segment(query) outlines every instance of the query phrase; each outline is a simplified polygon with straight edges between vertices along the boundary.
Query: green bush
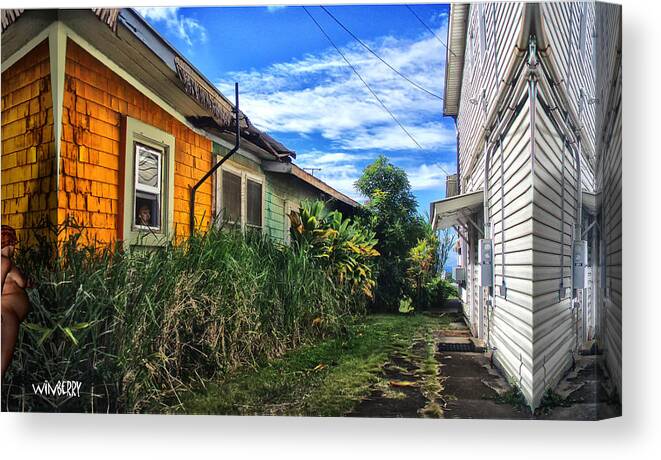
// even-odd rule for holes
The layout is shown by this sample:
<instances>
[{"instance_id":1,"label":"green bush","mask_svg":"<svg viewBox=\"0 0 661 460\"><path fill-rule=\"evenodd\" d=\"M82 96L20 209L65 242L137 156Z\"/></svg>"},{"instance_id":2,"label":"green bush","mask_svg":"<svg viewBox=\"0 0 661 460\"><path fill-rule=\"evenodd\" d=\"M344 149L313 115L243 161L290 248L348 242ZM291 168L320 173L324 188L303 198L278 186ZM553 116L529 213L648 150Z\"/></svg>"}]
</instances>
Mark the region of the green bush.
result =
<instances>
[{"instance_id":1,"label":"green bush","mask_svg":"<svg viewBox=\"0 0 661 460\"><path fill-rule=\"evenodd\" d=\"M378 257L380 253L375 249L376 241L374 232L354 220L345 217L338 211L329 211L323 201L305 201L299 209L298 213L294 212L290 214L291 225L290 231L294 247L311 257L327 270L336 282L347 285L353 294L361 294L371 299L373 298L373 291L376 283L373 274L374 259Z\"/></svg>"},{"instance_id":2,"label":"green bush","mask_svg":"<svg viewBox=\"0 0 661 460\"><path fill-rule=\"evenodd\" d=\"M261 235L216 229L195 236L184 243L153 250L112 248L100 249L80 243L85 230L63 232L60 227L55 233L71 235L65 240L57 237L40 238L38 244L19 254L18 265L33 277L36 286L29 293L33 308L21 329L13 362L3 380L2 409L14 411L158 412L174 410L178 403L178 395L226 372L276 356L307 341L338 333L354 315L364 313L365 296L351 294L350 287L329 277L327 271L303 252L279 245ZM31 385L46 381L71 380L82 382L80 398L43 398L34 394Z\"/></svg>"},{"instance_id":3,"label":"green bush","mask_svg":"<svg viewBox=\"0 0 661 460\"><path fill-rule=\"evenodd\" d=\"M418 301L417 308L424 310L426 309L442 307L447 301L449 297L457 297L458 295L455 288L453 286L448 280L444 280L437 276L433 276L428 282L423 285L420 296Z\"/></svg>"}]
</instances>

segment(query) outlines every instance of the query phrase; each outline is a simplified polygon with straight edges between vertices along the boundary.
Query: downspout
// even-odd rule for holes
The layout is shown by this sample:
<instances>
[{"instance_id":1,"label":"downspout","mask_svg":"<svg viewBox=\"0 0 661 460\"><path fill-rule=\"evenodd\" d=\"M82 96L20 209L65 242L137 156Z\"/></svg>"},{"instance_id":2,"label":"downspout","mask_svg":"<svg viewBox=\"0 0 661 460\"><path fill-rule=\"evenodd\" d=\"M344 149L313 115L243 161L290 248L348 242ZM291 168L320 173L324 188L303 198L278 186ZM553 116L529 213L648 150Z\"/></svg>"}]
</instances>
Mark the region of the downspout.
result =
<instances>
[{"instance_id":1,"label":"downspout","mask_svg":"<svg viewBox=\"0 0 661 460\"><path fill-rule=\"evenodd\" d=\"M565 215L565 174L566 176L565 160L567 144L567 139L563 136L561 137L562 143L561 175L561 224L560 239L561 237L560 245L561 249L560 266L560 275L559 298L560 302L565 297L564 276L565 258L564 260L565 252L564 254L565 245L564 241Z\"/></svg>"},{"instance_id":2,"label":"downspout","mask_svg":"<svg viewBox=\"0 0 661 460\"><path fill-rule=\"evenodd\" d=\"M189 225L190 235L193 235L195 228L195 198L197 189L226 161L240 148L240 142L241 138L240 129L239 90L239 85L237 81L235 84L235 105L234 109L235 117L235 146L218 162L191 188L190 201L190 218Z\"/></svg>"},{"instance_id":3,"label":"downspout","mask_svg":"<svg viewBox=\"0 0 661 460\"><path fill-rule=\"evenodd\" d=\"M529 60L528 65L529 69L528 86L528 95L530 107L530 135L531 157L531 167L533 182L534 180L534 175L536 159L536 113L538 84L537 71L537 55L536 38L534 35L530 37L529 46Z\"/></svg>"},{"instance_id":4,"label":"downspout","mask_svg":"<svg viewBox=\"0 0 661 460\"><path fill-rule=\"evenodd\" d=\"M457 170L456 168L457 174L457 195L461 195L461 175L460 152L460 136L457 121L457 117L456 115L452 117L454 121L455 126L456 138L456 158Z\"/></svg>"},{"instance_id":5,"label":"downspout","mask_svg":"<svg viewBox=\"0 0 661 460\"><path fill-rule=\"evenodd\" d=\"M575 235L577 240L581 240L582 236L582 180L581 165L582 149L581 134L583 126L582 125L582 115L585 96L583 88L580 89L579 104L578 124L576 136L577 147L576 151L577 171L577 218Z\"/></svg>"},{"instance_id":6,"label":"downspout","mask_svg":"<svg viewBox=\"0 0 661 460\"><path fill-rule=\"evenodd\" d=\"M481 102L485 119L484 122L484 134L483 155L485 160L484 167L483 202L483 214L484 236L485 240L491 238L489 213L488 194L488 185L490 161L489 139L490 135L489 128L487 124L487 119L488 115L487 110L486 89L482 90Z\"/></svg>"}]
</instances>

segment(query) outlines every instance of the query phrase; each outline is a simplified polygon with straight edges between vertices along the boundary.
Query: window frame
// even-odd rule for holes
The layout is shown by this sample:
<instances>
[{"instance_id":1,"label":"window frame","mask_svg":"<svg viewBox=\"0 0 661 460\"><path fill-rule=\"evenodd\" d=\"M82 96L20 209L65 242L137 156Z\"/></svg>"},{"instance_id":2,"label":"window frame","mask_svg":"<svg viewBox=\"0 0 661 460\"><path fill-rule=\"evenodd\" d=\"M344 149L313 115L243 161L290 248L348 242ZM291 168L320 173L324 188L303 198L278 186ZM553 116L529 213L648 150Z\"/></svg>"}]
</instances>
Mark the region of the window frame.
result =
<instances>
[{"instance_id":1,"label":"window frame","mask_svg":"<svg viewBox=\"0 0 661 460\"><path fill-rule=\"evenodd\" d=\"M265 206L266 180L265 176L258 175L239 168L227 162L219 168L216 178L217 183L215 187L216 193L215 205L216 207L216 225L221 225L224 223L223 210L223 198L222 194L223 184L223 172L227 172L235 175L241 177L240 210L240 228L243 232L248 228L258 229L258 226L248 225L247 220L247 181L250 180L261 185L261 224L258 231L265 232ZM238 222L228 221L229 224L236 225Z\"/></svg>"},{"instance_id":2,"label":"window frame","mask_svg":"<svg viewBox=\"0 0 661 460\"><path fill-rule=\"evenodd\" d=\"M245 218L244 220L246 228L250 228L254 230L258 228L262 232L264 232L265 222L265 183L264 178L245 172L245 197L244 201L245 207ZM259 184L261 189L260 204L260 225L258 226L248 223L248 181Z\"/></svg>"},{"instance_id":3,"label":"window frame","mask_svg":"<svg viewBox=\"0 0 661 460\"><path fill-rule=\"evenodd\" d=\"M218 198L217 203L218 214L220 217L220 224L225 222L223 202L223 174L226 172L239 178L240 195L239 218L238 222L236 221L227 220L227 222L233 226L238 224L243 226L244 217L243 206L243 197L244 193L243 188L244 188L243 181L244 181L242 171L230 166L223 165L219 168L217 194Z\"/></svg>"},{"instance_id":4,"label":"window frame","mask_svg":"<svg viewBox=\"0 0 661 460\"><path fill-rule=\"evenodd\" d=\"M124 177L123 212L123 239L125 244L141 246L162 246L173 237L174 229L174 177L176 144L174 136L160 129L128 116L124 118L125 129L124 159L123 171ZM135 224L136 216L136 196L139 192L148 193L155 193L145 190L138 190L138 164L137 157L139 144L160 154L159 176L160 188L159 204L160 208L160 228L139 226Z\"/></svg>"},{"instance_id":5,"label":"window frame","mask_svg":"<svg viewBox=\"0 0 661 460\"><path fill-rule=\"evenodd\" d=\"M134 169L134 197L132 201L133 205L132 216L133 214L133 223L132 227L133 231L144 231L158 233L162 233L163 221L163 168L163 163L164 151L148 146L141 142L137 141L133 143L135 164ZM141 225L135 222L137 219L137 195L141 193L158 196L159 206L159 211L158 226L153 226ZM139 161L135 161L138 157L140 147L146 152L157 154L157 186L154 187L139 183Z\"/></svg>"}]
</instances>

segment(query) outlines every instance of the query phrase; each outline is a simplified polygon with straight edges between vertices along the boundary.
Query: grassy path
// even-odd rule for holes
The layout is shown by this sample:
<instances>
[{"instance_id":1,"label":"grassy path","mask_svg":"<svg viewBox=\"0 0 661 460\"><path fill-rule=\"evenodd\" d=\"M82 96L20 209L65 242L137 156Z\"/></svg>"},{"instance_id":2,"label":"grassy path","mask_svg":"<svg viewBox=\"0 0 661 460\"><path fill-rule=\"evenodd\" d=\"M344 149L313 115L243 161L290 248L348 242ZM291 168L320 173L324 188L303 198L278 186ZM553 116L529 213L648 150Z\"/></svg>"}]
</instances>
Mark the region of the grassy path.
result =
<instances>
[{"instance_id":1,"label":"grassy path","mask_svg":"<svg viewBox=\"0 0 661 460\"><path fill-rule=\"evenodd\" d=\"M407 401L411 407L400 408L405 413L440 416L436 398L441 388L437 378L438 364L434 357L433 331L448 325L454 318L448 314L439 316L372 315L361 323L350 326L345 336L295 350L262 367L232 374L220 381L207 385L203 390L183 397L180 412L192 414L299 415L317 416L370 415L365 399L370 396L386 397L391 401Z\"/></svg>"}]
</instances>

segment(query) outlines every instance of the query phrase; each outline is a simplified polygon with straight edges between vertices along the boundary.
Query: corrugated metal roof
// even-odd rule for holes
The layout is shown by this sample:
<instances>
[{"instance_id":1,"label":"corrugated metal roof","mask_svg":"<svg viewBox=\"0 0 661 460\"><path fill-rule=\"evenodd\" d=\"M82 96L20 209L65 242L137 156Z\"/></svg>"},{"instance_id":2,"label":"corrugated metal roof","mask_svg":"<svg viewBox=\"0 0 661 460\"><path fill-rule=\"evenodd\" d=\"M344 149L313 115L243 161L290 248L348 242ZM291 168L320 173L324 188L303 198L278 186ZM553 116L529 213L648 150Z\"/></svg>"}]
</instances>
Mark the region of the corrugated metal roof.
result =
<instances>
[{"instance_id":1,"label":"corrugated metal roof","mask_svg":"<svg viewBox=\"0 0 661 460\"><path fill-rule=\"evenodd\" d=\"M448 33L446 60L446 64L443 113L447 116L456 116L458 112L461 93L466 42L467 19L468 19L470 5L456 3L451 5Z\"/></svg>"}]
</instances>

